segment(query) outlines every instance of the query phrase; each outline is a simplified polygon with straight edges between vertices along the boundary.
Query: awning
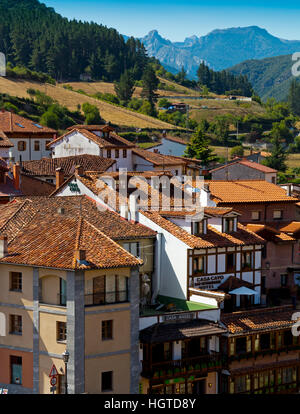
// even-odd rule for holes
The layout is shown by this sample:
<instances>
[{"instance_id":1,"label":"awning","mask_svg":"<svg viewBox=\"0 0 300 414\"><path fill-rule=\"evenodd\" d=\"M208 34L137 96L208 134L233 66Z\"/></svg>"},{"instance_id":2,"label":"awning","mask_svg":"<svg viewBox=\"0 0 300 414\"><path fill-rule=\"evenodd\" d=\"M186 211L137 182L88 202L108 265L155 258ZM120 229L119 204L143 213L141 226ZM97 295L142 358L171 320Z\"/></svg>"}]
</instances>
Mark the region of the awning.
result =
<instances>
[{"instance_id":1,"label":"awning","mask_svg":"<svg viewBox=\"0 0 300 414\"><path fill-rule=\"evenodd\" d=\"M246 287L242 287L237 289L236 289L229 292L229 294L238 295L246 295L250 296L251 295L255 295L259 293L254 290L250 289Z\"/></svg>"}]
</instances>

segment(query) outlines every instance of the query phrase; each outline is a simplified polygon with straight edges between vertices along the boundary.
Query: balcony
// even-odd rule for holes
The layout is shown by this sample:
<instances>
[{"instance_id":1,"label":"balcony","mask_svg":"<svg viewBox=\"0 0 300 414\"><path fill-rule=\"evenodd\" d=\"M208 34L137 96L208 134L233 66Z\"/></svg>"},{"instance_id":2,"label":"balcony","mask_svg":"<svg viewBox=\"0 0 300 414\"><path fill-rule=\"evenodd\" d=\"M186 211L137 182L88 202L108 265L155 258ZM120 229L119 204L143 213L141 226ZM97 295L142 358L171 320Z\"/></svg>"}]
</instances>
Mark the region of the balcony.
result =
<instances>
[{"instance_id":1,"label":"balcony","mask_svg":"<svg viewBox=\"0 0 300 414\"><path fill-rule=\"evenodd\" d=\"M98 292L84 295L84 302L86 307L91 306L109 305L110 304L124 303L129 302L129 292L130 291L127 290L123 291L102 292Z\"/></svg>"},{"instance_id":2,"label":"balcony","mask_svg":"<svg viewBox=\"0 0 300 414\"><path fill-rule=\"evenodd\" d=\"M62 294L58 293L56 296L56 298L52 299L44 298L41 294L39 297L39 303L42 305L62 306L65 307L67 298L66 299L66 294Z\"/></svg>"},{"instance_id":3,"label":"balcony","mask_svg":"<svg viewBox=\"0 0 300 414\"><path fill-rule=\"evenodd\" d=\"M212 353L190 358L185 358L178 360L174 360L159 362L153 362L151 365L149 361L142 361L142 372L141 374L143 377L156 379L165 378L170 378L182 375L182 374L203 373L205 376L208 372L215 371L220 369L222 365L222 359L220 354L216 353Z\"/></svg>"}]
</instances>

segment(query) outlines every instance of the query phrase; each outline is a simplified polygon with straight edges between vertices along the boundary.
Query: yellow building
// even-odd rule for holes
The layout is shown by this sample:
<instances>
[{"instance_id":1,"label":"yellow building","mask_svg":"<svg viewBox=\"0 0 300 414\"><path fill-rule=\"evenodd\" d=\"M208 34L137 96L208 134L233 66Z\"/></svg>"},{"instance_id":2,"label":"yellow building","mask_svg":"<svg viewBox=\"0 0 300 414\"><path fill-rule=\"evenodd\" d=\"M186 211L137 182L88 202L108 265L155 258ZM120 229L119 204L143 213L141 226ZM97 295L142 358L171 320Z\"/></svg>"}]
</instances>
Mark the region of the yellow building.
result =
<instances>
[{"instance_id":1,"label":"yellow building","mask_svg":"<svg viewBox=\"0 0 300 414\"><path fill-rule=\"evenodd\" d=\"M65 389L65 367L62 357L63 352L67 349L70 355L67 367L68 393L137 393L139 386L139 285L140 273L152 274L153 246L155 233L141 225L128 222L115 213L107 211L100 212L94 202L84 197L64 197L40 198L21 199L2 207L0 213L0 267L1 271L0 288L0 320L5 323L4 336L0 336L0 387L8 388L9 393L50 393L49 371L54 363L59 373L55 393L63 393ZM136 256L144 257L144 266L142 259Z\"/></svg>"}]
</instances>

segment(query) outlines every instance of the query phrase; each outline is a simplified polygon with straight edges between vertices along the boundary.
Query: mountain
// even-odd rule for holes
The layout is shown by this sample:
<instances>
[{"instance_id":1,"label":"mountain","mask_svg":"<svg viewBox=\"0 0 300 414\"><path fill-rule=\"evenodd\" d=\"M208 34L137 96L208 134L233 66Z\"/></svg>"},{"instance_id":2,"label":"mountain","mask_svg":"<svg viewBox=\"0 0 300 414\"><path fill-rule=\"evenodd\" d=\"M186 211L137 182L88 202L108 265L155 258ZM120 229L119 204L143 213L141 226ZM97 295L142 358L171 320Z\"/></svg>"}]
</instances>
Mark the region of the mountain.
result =
<instances>
[{"instance_id":1,"label":"mountain","mask_svg":"<svg viewBox=\"0 0 300 414\"><path fill-rule=\"evenodd\" d=\"M278 100L285 100L288 94L290 82L294 78L291 70L294 63L292 60L292 55L285 55L281 56L273 57L259 60L248 60L232 67L228 70L236 75L245 75L247 76L255 91L264 100L270 97L274 97Z\"/></svg>"},{"instance_id":2,"label":"mountain","mask_svg":"<svg viewBox=\"0 0 300 414\"><path fill-rule=\"evenodd\" d=\"M81 74L85 73L91 75L93 79L102 79L108 81L118 80L125 68L132 69L134 78L140 80L145 66L150 60L146 54L145 48L138 39L130 38L125 42L123 36L114 29L99 24L66 19L37 0L0 0L0 52L5 53L6 59L14 65L24 66L36 71L48 74L58 80L79 80Z\"/></svg>"},{"instance_id":3,"label":"mountain","mask_svg":"<svg viewBox=\"0 0 300 414\"><path fill-rule=\"evenodd\" d=\"M273 36L264 29L256 26L241 27L218 30L215 30L204 36L199 37L193 36L187 38L182 42L172 42L161 37L156 30L151 31L148 35L140 39L145 46L149 55L155 57L160 60L161 64L179 70L184 67L190 77L195 78L199 64L203 61L210 67L215 70L222 70L233 66L246 60L253 59L260 59L282 55L291 54L300 50L300 41L293 41L281 39Z\"/></svg>"}]
</instances>

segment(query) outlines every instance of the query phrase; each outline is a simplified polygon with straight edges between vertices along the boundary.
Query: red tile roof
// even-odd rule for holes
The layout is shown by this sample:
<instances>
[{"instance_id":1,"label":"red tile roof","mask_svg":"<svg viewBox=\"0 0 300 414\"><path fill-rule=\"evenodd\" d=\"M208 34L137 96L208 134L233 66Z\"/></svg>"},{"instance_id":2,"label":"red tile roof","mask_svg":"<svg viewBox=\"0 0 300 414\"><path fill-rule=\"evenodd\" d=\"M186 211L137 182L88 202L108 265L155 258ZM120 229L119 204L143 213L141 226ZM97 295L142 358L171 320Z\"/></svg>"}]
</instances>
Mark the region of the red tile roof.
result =
<instances>
[{"instance_id":1,"label":"red tile roof","mask_svg":"<svg viewBox=\"0 0 300 414\"><path fill-rule=\"evenodd\" d=\"M124 138L120 136L113 132L110 132L109 137L101 137L93 133L86 129L82 128L74 128L61 136L55 139L48 144L48 148L50 148L56 143L62 140L67 136L73 133L73 132L77 132L96 143L100 148L122 148L126 149L129 148L133 148L135 145Z\"/></svg>"},{"instance_id":2,"label":"red tile roof","mask_svg":"<svg viewBox=\"0 0 300 414\"><path fill-rule=\"evenodd\" d=\"M292 306L282 306L273 308L257 309L250 311L245 311L228 314L223 314L221 317L221 322L228 330L231 335L241 335L246 333L250 333L274 330L286 328L289 328L296 322L292 320L292 316L295 312Z\"/></svg>"},{"instance_id":3,"label":"red tile roof","mask_svg":"<svg viewBox=\"0 0 300 414\"><path fill-rule=\"evenodd\" d=\"M208 248L232 246L238 246L258 244L263 244L265 243L263 239L247 229L242 225L238 223L238 231L229 234L220 232L210 225L207 226L207 233L200 236L196 236L191 234L176 224L164 217L160 212L154 211L140 211L140 213L170 233L191 248Z\"/></svg>"},{"instance_id":4,"label":"red tile roof","mask_svg":"<svg viewBox=\"0 0 300 414\"><path fill-rule=\"evenodd\" d=\"M137 148L133 148L132 152L139 157L140 157L153 164L153 165L162 166L169 166L184 165L187 163L183 160L179 158L181 157L175 157L161 154Z\"/></svg>"},{"instance_id":5,"label":"red tile roof","mask_svg":"<svg viewBox=\"0 0 300 414\"><path fill-rule=\"evenodd\" d=\"M38 212L30 223L25 226L8 245L8 255L0 259L0 263L13 263L34 266L39 266L63 269L95 269L138 266L142 264L141 260L134 257L119 245L108 237L85 219L78 217L72 218L57 214L55 215L46 215L42 212ZM79 263L76 259L76 252L78 249L86 251L86 258L84 263Z\"/></svg>"},{"instance_id":6,"label":"red tile roof","mask_svg":"<svg viewBox=\"0 0 300 414\"><path fill-rule=\"evenodd\" d=\"M4 132L0 130L0 147L3 148L10 148L14 146L10 140L8 138Z\"/></svg>"},{"instance_id":7,"label":"red tile roof","mask_svg":"<svg viewBox=\"0 0 300 414\"><path fill-rule=\"evenodd\" d=\"M250 168L252 168L265 173L277 173L277 170L273 169L258 163L252 161L246 160L239 160L229 164L221 166L217 168L210 170L210 172L213 172L228 168L228 167L233 165L236 164L240 164Z\"/></svg>"},{"instance_id":8,"label":"red tile roof","mask_svg":"<svg viewBox=\"0 0 300 414\"><path fill-rule=\"evenodd\" d=\"M75 167L78 165L82 166L84 171L93 171L104 172L114 164L115 164L115 160L101 157L96 155L83 154L83 155L65 157L57 158L42 158L41 160L31 161L22 161L22 171L24 174L38 176L55 176L57 168L61 167L65 177L72 175L75 171Z\"/></svg>"},{"instance_id":9,"label":"red tile roof","mask_svg":"<svg viewBox=\"0 0 300 414\"><path fill-rule=\"evenodd\" d=\"M22 133L29 133L43 135L43 133L50 133L54 134L58 132L53 129L40 125L38 123L11 112L2 110L0 113L0 130L4 132L5 134L9 134L15 132Z\"/></svg>"},{"instance_id":10,"label":"red tile roof","mask_svg":"<svg viewBox=\"0 0 300 414\"><path fill-rule=\"evenodd\" d=\"M236 204L240 203L271 202L289 202L294 203L298 201L298 199L287 196L285 190L276 185L263 180L251 180L229 181L214 181L205 181L205 183L209 185L209 189L211 193L211 197L217 204L226 203L232 203Z\"/></svg>"}]
</instances>

